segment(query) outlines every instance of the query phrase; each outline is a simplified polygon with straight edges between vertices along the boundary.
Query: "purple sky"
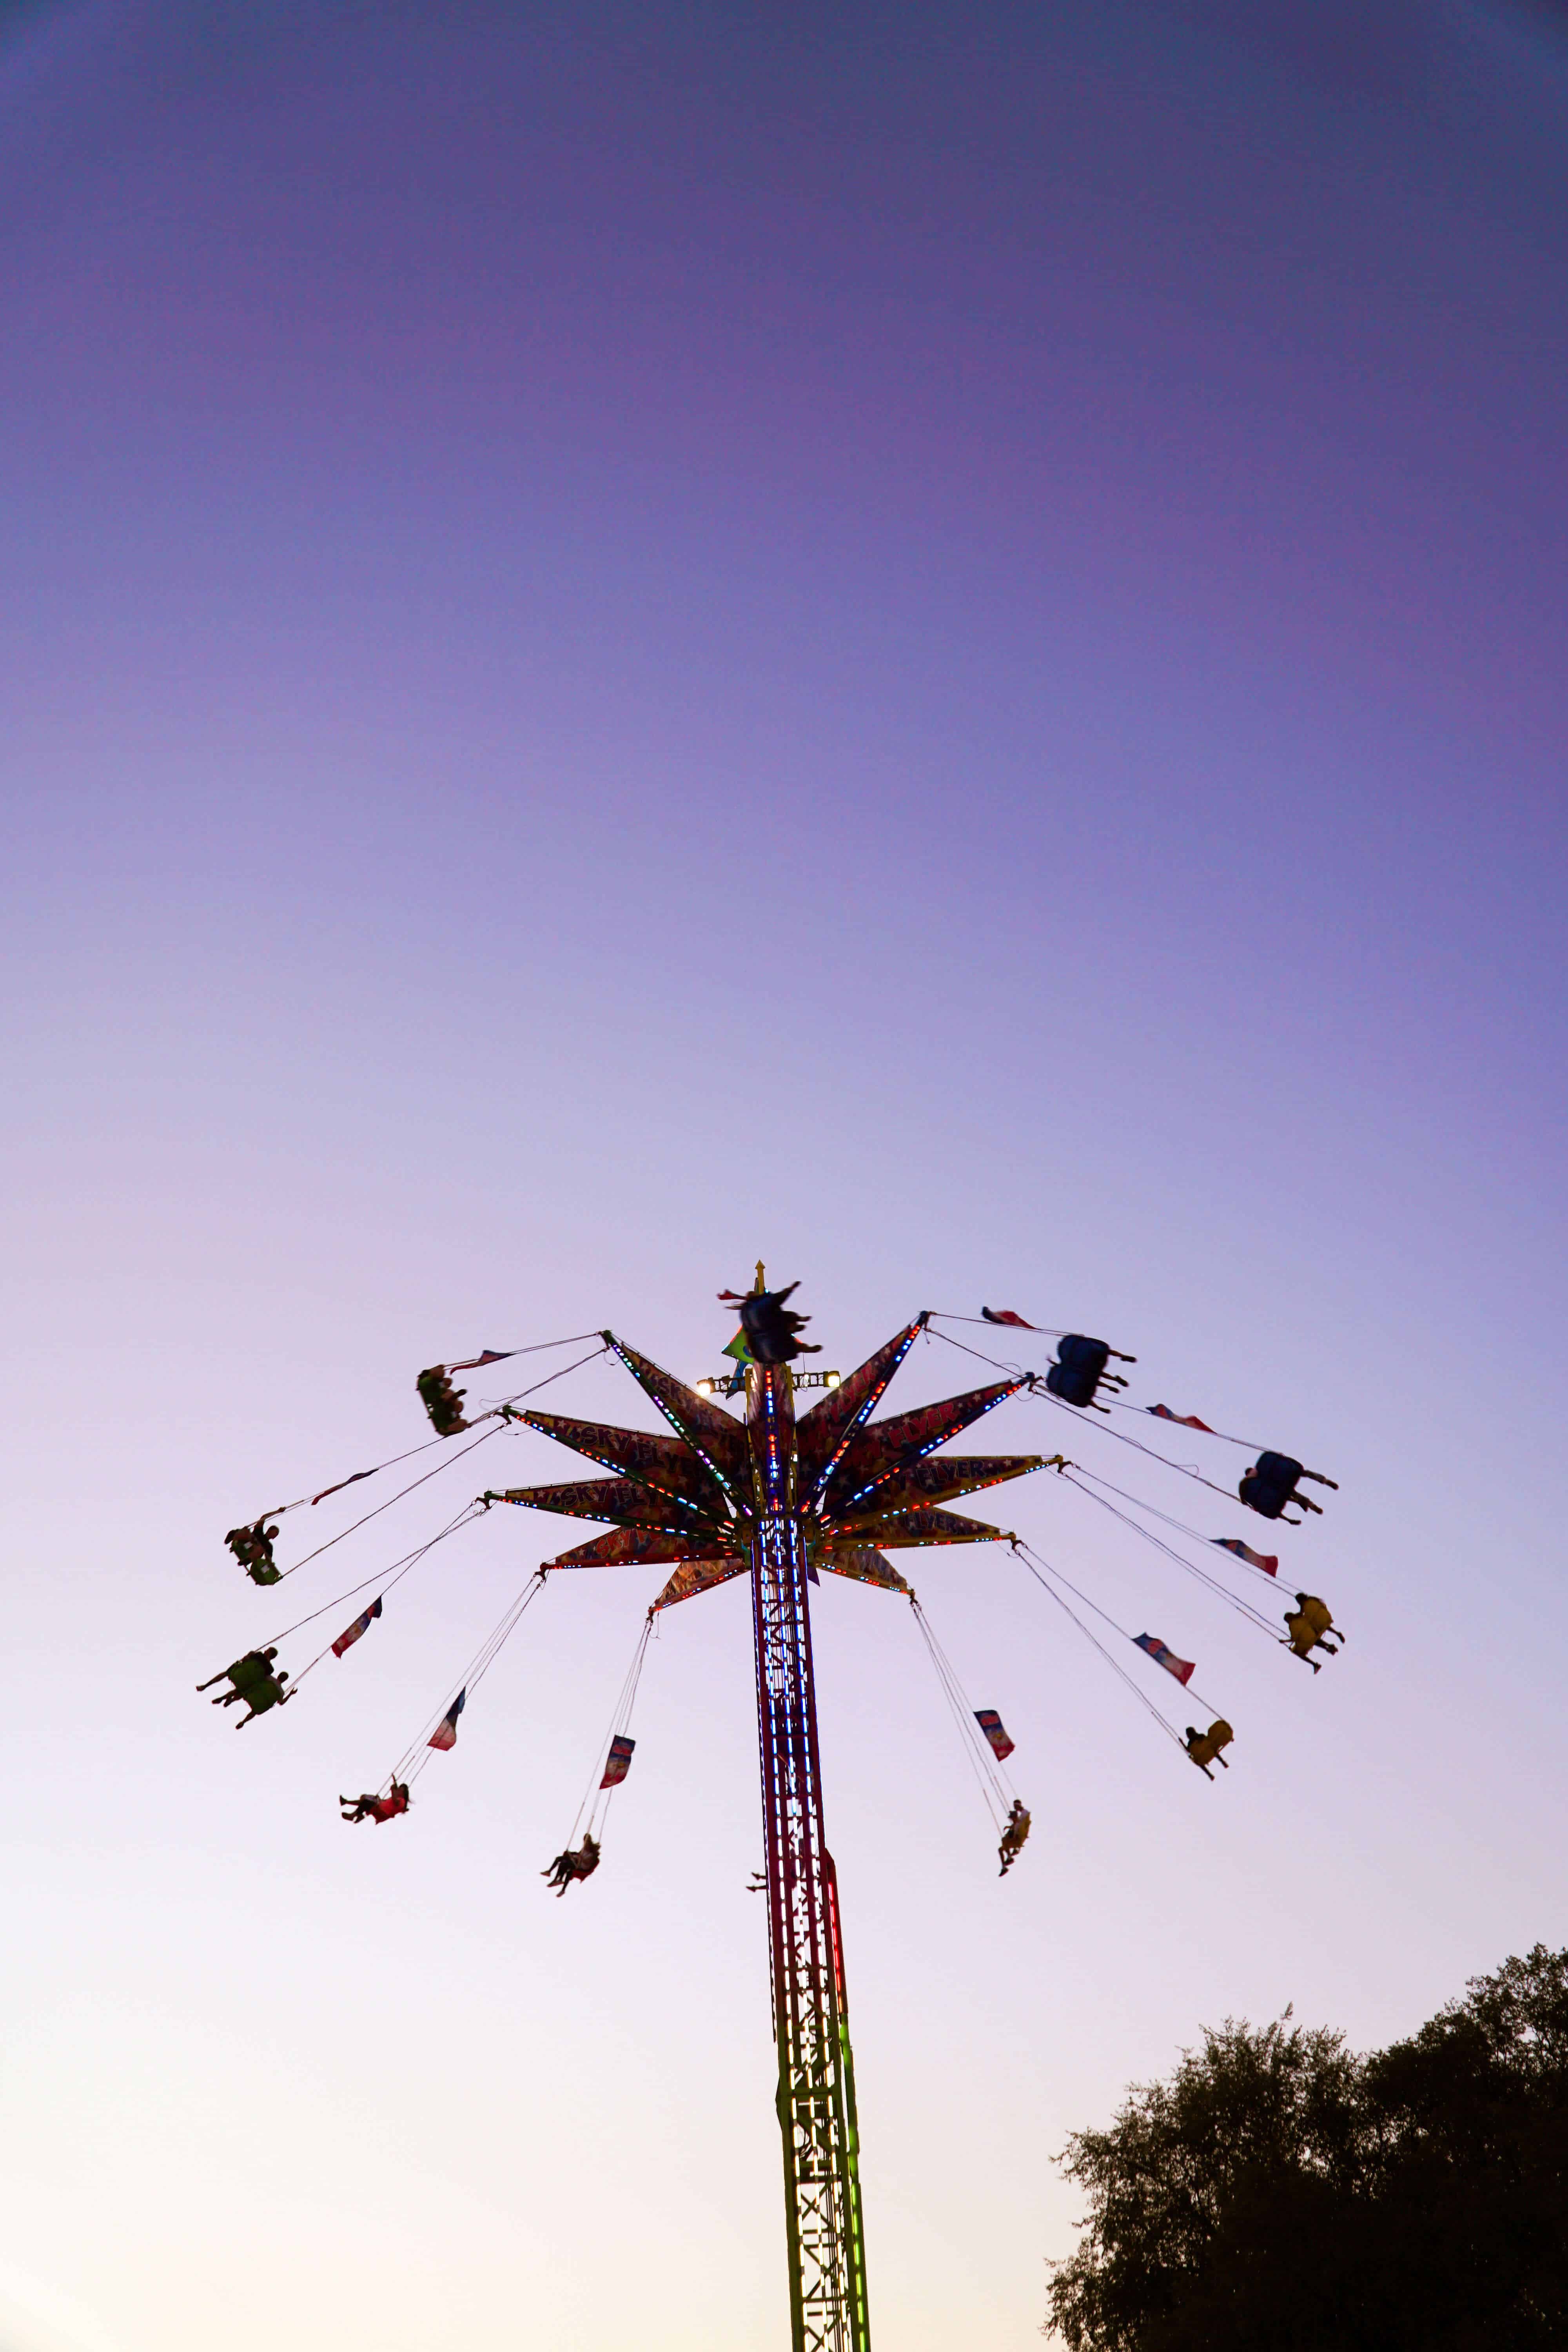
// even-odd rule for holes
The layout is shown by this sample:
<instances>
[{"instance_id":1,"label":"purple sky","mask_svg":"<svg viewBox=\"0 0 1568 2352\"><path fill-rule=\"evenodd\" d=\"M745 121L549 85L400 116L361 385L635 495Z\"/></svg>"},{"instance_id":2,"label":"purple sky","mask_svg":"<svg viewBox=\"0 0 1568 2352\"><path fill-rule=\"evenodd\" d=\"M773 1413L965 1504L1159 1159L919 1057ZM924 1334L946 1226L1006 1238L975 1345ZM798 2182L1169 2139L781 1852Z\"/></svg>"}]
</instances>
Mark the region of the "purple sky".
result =
<instances>
[{"instance_id":1,"label":"purple sky","mask_svg":"<svg viewBox=\"0 0 1568 2352\"><path fill-rule=\"evenodd\" d=\"M293 1615L248 1591L220 1547L237 1516L418 1440L421 1364L605 1324L693 1377L730 1334L712 1297L764 1255L847 1368L919 1307L1004 1304L1137 1352L1138 1391L1322 1463L1343 1490L1291 1553L1352 1631L1344 1659L1313 1680L1059 1485L1007 1514L1111 1610L1192 1654L1238 1731L1227 1781L1191 1773L1004 1552L922 1558L915 1581L973 1697L1006 1717L1036 1838L1006 1887L924 1657L898 1602L834 1585L816 1635L864 2124L872 2313L881 2352L1026 2351L1076 2210L1049 2158L1215 2019L1296 2010L1368 2042L1403 2032L1510 1948L1568 1939L1561 1843L1563 747L1568 702L1568 10L1435 0L824 10L99 4L0 9L0 462L8 1348L6 1864L15 1925L0 1958L0 2352L171 2352L269 2347L490 2352L772 2352L786 2341L763 1920L742 1890L759 1853L748 1623L735 1588L671 1615L651 1661L605 1869L563 1905L541 1897L655 1580L609 1576L551 1588L392 1832L342 1836L331 1797L382 1775L560 1529L507 1516L438 1555L334 1680L236 1743L190 1685ZM299 1580L311 1607L416 1542L464 1500L466 1468ZM965 1360L932 1344L900 1376L906 1402L968 1384ZM1020 1402L987 1428L1002 1446L1058 1444L1058 1417ZM563 1408L637 1419L627 1384L595 1370ZM509 1479L573 1475L535 1438L502 1440Z\"/></svg>"}]
</instances>

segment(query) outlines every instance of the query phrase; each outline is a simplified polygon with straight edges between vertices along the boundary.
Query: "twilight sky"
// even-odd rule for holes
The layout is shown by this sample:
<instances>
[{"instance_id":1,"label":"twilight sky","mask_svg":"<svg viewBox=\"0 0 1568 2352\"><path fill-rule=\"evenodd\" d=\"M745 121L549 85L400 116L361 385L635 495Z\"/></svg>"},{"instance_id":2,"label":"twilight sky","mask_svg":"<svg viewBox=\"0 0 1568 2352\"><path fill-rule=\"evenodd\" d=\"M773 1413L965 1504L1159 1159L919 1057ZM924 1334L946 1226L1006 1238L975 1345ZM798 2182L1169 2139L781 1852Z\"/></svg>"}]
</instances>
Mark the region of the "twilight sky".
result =
<instances>
[{"instance_id":1,"label":"twilight sky","mask_svg":"<svg viewBox=\"0 0 1568 2352\"><path fill-rule=\"evenodd\" d=\"M561 1905L536 1875L569 1829L655 1574L560 1578L386 1835L338 1823L333 1795L374 1784L447 1692L532 1566L572 1533L495 1513L401 1586L371 1639L239 1740L191 1693L222 1662L374 1573L485 1485L574 1475L542 1439L506 1435L271 1595L254 1592L222 1550L237 1518L417 1442L424 1364L608 1325L688 1377L732 1328L712 1295L763 1255L847 1370L921 1306L1100 1331L1139 1358L1135 1395L1288 1447L1342 1482L1322 1522L1280 1544L1350 1630L1320 1677L1057 1482L997 1510L1131 1627L1197 1661L1237 1729L1232 1771L1211 1787L1148 1720L1003 1549L918 1556L910 1571L975 1703L998 1706L1035 1837L999 1886L993 1837L902 1605L835 1580L814 1603L864 2138L871 2307L879 2352L1027 2352L1077 2208L1051 2166L1207 2021L1296 2011L1363 2043L1409 2031L1471 1973L1568 1927L1561 1834L1564 721L1568 718L1568 9L1475 0L1070 0L1051 9L128 0L0 7L8 1934L0 1941L0 2352L776 2352L786 2343L748 1619L736 1586L670 1613L651 1654L604 1869ZM1240 1512L1023 1400L987 1423L984 1444L1066 1444L1213 1534L1248 1532ZM549 1400L605 1418L647 1418L601 1367ZM890 1402L970 1384L968 1360L919 1349Z\"/></svg>"}]
</instances>

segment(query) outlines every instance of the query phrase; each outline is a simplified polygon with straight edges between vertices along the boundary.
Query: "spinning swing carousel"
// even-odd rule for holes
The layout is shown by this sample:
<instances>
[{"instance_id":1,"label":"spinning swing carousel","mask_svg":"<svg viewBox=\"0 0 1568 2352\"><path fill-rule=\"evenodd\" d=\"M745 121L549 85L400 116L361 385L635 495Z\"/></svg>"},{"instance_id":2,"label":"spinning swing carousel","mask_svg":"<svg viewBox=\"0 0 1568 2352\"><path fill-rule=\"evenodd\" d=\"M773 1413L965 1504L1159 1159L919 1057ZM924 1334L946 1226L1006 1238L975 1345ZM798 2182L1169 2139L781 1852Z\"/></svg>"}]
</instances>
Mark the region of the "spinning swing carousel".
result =
<instances>
[{"instance_id":1,"label":"spinning swing carousel","mask_svg":"<svg viewBox=\"0 0 1568 2352\"><path fill-rule=\"evenodd\" d=\"M1025 1393L1074 1416L1142 1412L1259 1454L1234 1491L1158 1453L1121 1426L1102 1430L1173 1471L1288 1526L1290 1505L1315 1511L1300 1482L1332 1483L1289 1456L1249 1445L1163 1405L1132 1407L1110 1362L1134 1361L1084 1334L1046 1332L1010 1311L952 1318L922 1312L847 1377L795 1369L813 1347L786 1290L768 1291L761 1264L752 1292L721 1294L741 1320L724 1379L682 1383L609 1331L589 1336L621 1362L668 1426L657 1434L522 1407L525 1397L593 1360L585 1356L469 1420L452 1376L534 1351L495 1351L421 1372L416 1384L440 1445L470 1432L469 1441L288 1570L274 1556L283 1512L320 1505L393 1462L263 1514L225 1538L252 1582L268 1587L296 1572L485 1440L518 1424L551 1437L613 1474L583 1481L487 1490L426 1542L211 1679L230 1685L214 1705L247 1704L242 1725L291 1699L326 1656L343 1657L382 1616L387 1593L438 1543L500 1503L595 1522L610 1530L542 1564L379 1790L342 1801L346 1822L385 1823L409 1810L412 1784L435 1753L452 1748L468 1701L552 1573L597 1567L668 1567L672 1573L648 1611L594 1781L565 1847L544 1875L559 1895L597 1869L608 1802L632 1762L630 1721L650 1633L660 1612L745 1574L751 1579L771 1961L794 2352L870 2352L856 2101L836 1871L826 1837L812 1661L809 1589L826 1571L901 1594L910 1602L997 1826L1003 1875L1022 1853L1030 1819L1005 1770L1013 1745L994 1708L973 1709L890 1551L958 1543L1004 1542L1207 1778L1234 1736L1223 1716L1180 1734L1078 1607L1187 1689L1195 1668L1154 1634L1130 1633L1018 1537L944 1506L1046 1466L1152 1545L1279 1643L1273 1622L1171 1537L1212 1548L1278 1590L1279 1559L1233 1537L1209 1537L1060 1454L940 1455L937 1449L1009 1399ZM891 1380L921 1337L944 1339L1003 1376L944 1402L872 1420ZM1057 1339L1056 1359L1043 1374L1005 1363L932 1324L971 1322ZM374 1586L374 1598L289 1684L276 1662L279 1643ZM1299 1592L1282 1645L1314 1667L1341 1636L1323 1601ZM797 1416L796 1392L816 1385L823 1393ZM744 1399L741 1413L714 1400L719 1391Z\"/></svg>"}]
</instances>

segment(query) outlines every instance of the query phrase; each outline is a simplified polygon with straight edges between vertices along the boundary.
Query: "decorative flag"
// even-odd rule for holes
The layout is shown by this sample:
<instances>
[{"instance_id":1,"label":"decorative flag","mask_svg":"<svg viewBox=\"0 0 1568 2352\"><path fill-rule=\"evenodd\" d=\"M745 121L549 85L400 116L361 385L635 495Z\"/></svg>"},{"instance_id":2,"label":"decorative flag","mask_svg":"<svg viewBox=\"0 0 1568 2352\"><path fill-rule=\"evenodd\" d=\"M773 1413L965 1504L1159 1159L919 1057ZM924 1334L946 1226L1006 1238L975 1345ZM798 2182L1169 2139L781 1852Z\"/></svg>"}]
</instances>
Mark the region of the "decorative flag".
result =
<instances>
[{"instance_id":1,"label":"decorative flag","mask_svg":"<svg viewBox=\"0 0 1568 2352\"><path fill-rule=\"evenodd\" d=\"M614 1788L625 1780L628 1772L636 1741L626 1735L616 1735L612 1738L604 1776L599 1785L601 1790Z\"/></svg>"},{"instance_id":2,"label":"decorative flag","mask_svg":"<svg viewBox=\"0 0 1568 2352\"><path fill-rule=\"evenodd\" d=\"M1257 1569L1271 1576L1278 1575L1279 1557L1260 1555L1243 1541L1236 1538L1212 1538L1213 1543L1243 1559Z\"/></svg>"},{"instance_id":3,"label":"decorative flag","mask_svg":"<svg viewBox=\"0 0 1568 2352\"><path fill-rule=\"evenodd\" d=\"M466 1706L466 1687L458 1695L427 1744L432 1748L446 1750L452 1748L456 1743L458 1719Z\"/></svg>"},{"instance_id":4,"label":"decorative flag","mask_svg":"<svg viewBox=\"0 0 1568 2352\"><path fill-rule=\"evenodd\" d=\"M370 1626L383 1612L383 1600L379 1595L374 1602L363 1612L331 1644L332 1654L339 1658L363 1635Z\"/></svg>"},{"instance_id":5,"label":"decorative flag","mask_svg":"<svg viewBox=\"0 0 1568 2352\"><path fill-rule=\"evenodd\" d=\"M999 1761L1004 1761L1015 1750L1015 1744L1006 1733L998 1712L991 1708L983 1708L974 1711L976 1720Z\"/></svg>"},{"instance_id":6,"label":"decorative flag","mask_svg":"<svg viewBox=\"0 0 1568 2352\"><path fill-rule=\"evenodd\" d=\"M1133 1638L1135 1643L1185 1687L1195 1669L1194 1662L1185 1661L1176 1656L1161 1639L1146 1633Z\"/></svg>"},{"instance_id":7,"label":"decorative flag","mask_svg":"<svg viewBox=\"0 0 1568 2352\"><path fill-rule=\"evenodd\" d=\"M743 1327L722 1351L727 1356L734 1360L738 1365L745 1365L754 1360Z\"/></svg>"},{"instance_id":8,"label":"decorative flag","mask_svg":"<svg viewBox=\"0 0 1568 2352\"><path fill-rule=\"evenodd\" d=\"M1032 1331L1040 1328L1026 1321L1021 1316L1011 1310L994 1310L983 1305L981 1312L983 1319L990 1323L1007 1326Z\"/></svg>"},{"instance_id":9,"label":"decorative flag","mask_svg":"<svg viewBox=\"0 0 1568 2352\"><path fill-rule=\"evenodd\" d=\"M1147 1412L1156 1417L1207 1433L1215 1433L1209 1425L1194 1415L1180 1415L1164 1404L1161 1403L1146 1408Z\"/></svg>"},{"instance_id":10,"label":"decorative flag","mask_svg":"<svg viewBox=\"0 0 1568 2352\"><path fill-rule=\"evenodd\" d=\"M442 1368L449 1373L468 1370L482 1368L497 1361L505 1360L519 1351L493 1351L487 1349L474 1359L449 1364Z\"/></svg>"}]
</instances>

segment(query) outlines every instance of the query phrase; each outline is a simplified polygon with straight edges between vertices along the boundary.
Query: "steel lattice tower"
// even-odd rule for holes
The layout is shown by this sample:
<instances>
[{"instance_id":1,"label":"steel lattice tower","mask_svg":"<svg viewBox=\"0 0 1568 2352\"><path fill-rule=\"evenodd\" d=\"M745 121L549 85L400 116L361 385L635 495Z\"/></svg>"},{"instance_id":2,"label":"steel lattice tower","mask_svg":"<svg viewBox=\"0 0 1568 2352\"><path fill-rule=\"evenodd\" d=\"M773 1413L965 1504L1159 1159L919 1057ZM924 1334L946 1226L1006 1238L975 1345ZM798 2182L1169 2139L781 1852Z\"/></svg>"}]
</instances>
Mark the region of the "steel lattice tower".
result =
<instances>
[{"instance_id":1,"label":"steel lattice tower","mask_svg":"<svg viewBox=\"0 0 1568 2352\"><path fill-rule=\"evenodd\" d=\"M774 2022L779 2064L777 2104L783 2140L794 2344L803 2352L869 2352L855 2090L834 1864L826 1842L809 1622L807 1539L796 1511L797 1466L792 1374L787 1365L750 1368L747 1378L747 1412L758 1512L750 1547Z\"/></svg>"},{"instance_id":2,"label":"steel lattice tower","mask_svg":"<svg viewBox=\"0 0 1568 2352\"><path fill-rule=\"evenodd\" d=\"M612 1530L544 1564L552 1570L653 1562L674 1564L656 1611L749 1572L752 1587L773 2011L789 2255L793 2352L870 2352L858 2132L836 1874L826 1839L812 1660L808 1585L823 1570L907 1594L910 1587L884 1552L900 1548L1004 1539L1004 1530L937 1507L943 1502L1040 1467L1041 1456L936 1456L936 1448L1027 1383L1023 1375L875 1423L869 1418L927 1319L919 1316L797 1420L789 1363L747 1364L744 1422L605 1331L603 1338L664 1416L670 1434L653 1434L531 1410L522 1420L616 1473L611 1477L508 1490L500 1499L608 1524Z\"/></svg>"}]
</instances>

